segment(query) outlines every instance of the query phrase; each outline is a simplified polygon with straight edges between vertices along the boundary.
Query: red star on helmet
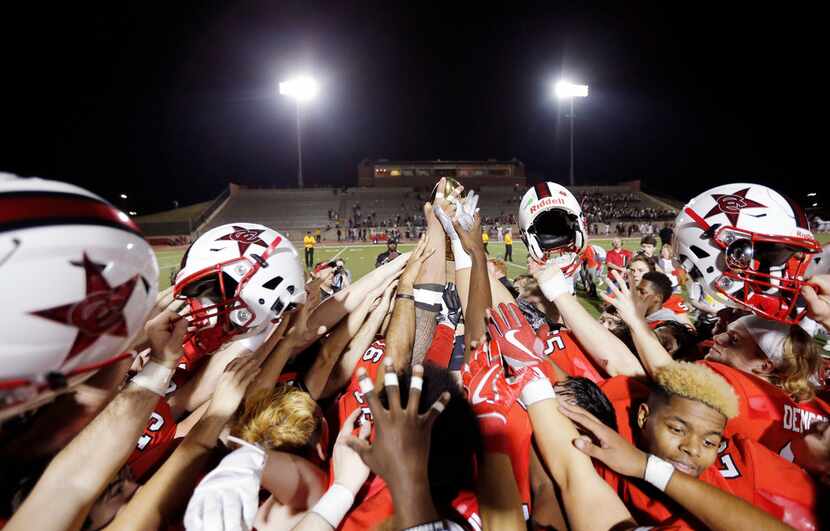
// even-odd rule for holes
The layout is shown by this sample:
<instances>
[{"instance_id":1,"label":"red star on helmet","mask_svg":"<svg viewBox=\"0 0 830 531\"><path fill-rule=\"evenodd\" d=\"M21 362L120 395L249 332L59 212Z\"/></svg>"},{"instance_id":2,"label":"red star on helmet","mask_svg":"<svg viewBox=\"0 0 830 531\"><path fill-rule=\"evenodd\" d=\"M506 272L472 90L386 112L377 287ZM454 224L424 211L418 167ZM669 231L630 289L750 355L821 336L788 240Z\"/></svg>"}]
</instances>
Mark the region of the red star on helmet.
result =
<instances>
[{"instance_id":1,"label":"red star on helmet","mask_svg":"<svg viewBox=\"0 0 830 531\"><path fill-rule=\"evenodd\" d=\"M244 254L250 245L257 245L268 248L268 244L260 238L260 235L265 229L249 229L237 226L233 226L234 232L221 237L214 241L226 240L237 241L241 257Z\"/></svg>"},{"instance_id":2,"label":"red star on helmet","mask_svg":"<svg viewBox=\"0 0 830 531\"><path fill-rule=\"evenodd\" d=\"M730 221L732 225L737 225L739 216L742 209L747 208L766 207L766 206L751 199L745 198L750 188L746 188L732 194L711 194L716 204L703 218L707 218L720 213L725 214Z\"/></svg>"},{"instance_id":3,"label":"red star on helmet","mask_svg":"<svg viewBox=\"0 0 830 531\"><path fill-rule=\"evenodd\" d=\"M71 262L72 265L84 268L86 276L86 296L80 301L48 309L32 312L33 315L78 328L78 333L65 359L69 360L88 348L103 334L124 337L128 335L127 323L123 311L140 276L136 275L118 286L111 287L102 274L106 265L93 262L84 252L82 262Z\"/></svg>"}]
</instances>

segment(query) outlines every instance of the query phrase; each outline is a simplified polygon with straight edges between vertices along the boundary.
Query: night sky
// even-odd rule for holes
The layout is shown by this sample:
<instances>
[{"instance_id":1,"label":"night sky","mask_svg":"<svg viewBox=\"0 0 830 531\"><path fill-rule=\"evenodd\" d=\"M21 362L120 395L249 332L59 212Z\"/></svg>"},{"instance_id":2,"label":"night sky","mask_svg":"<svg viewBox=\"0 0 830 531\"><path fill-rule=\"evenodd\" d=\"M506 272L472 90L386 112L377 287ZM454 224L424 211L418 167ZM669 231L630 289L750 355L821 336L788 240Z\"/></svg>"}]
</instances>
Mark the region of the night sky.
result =
<instances>
[{"instance_id":1,"label":"night sky","mask_svg":"<svg viewBox=\"0 0 830 531\"><path fill-rule=\"evenodd\" d=\"M648 189L684 200L710 186L740 179L769 184L801 200L810 187L827 190L826 93L826 33L818 13L788 10L790 5L731 7L726 4L682 3L683 8L621 1L608 8L548 1L537 6L413 2L256 2L204 1L120 3L54 8L45 2L1 15L2 103L0 170L72 181L113 200L120 193L130 194L129 209L145 213L214 197L229 180L245 184L288 185L296 181L295 109L291 101L276 95L276 81L301 71L313 74L321 83L322 95L304 110L304 171L307 185L354 184L360 159L521 159L531 177L568 181L568 121L565 109L551 95L552 82L561 75L590 85L591 97L576 102L576 172L578 184L600 184L640 178Z\"/></svg>"}]
</instances>

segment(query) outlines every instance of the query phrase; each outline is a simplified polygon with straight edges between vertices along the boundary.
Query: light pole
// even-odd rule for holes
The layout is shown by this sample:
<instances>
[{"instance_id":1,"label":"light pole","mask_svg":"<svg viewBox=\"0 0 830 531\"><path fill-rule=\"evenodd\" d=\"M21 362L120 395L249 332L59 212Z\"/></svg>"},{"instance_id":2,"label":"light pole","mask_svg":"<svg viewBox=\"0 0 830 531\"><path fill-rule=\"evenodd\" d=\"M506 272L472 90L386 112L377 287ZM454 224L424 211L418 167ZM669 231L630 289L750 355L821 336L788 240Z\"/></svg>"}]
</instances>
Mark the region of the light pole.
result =
<instances>
[{"instance_id":1,"label":"light pole","mask_svg":"<svg viewBox=\"0 0 830 531\"><path fill-rule=\"evenodd\" d=\"M307 76L303 76L290 79L279 83L279 93L294 99L296 103L297 129L298 169L298 175L297 179L299 189L304 187L302 168L301 116L301 104L314 98L318 91L318 85L315 80Z\"/></svg>"},{"instance_id":2,"label":"light pole","mask_svg":"<svg viewBox=\"0 0 830 531\"><path fill-rule=\"evenodd\" d=\"M574 97L580 97L584 98L588 96L588 85L578 85L565 81L560 81L555 84L554 89L557 98L569 100L570 110L570 186L574 186Z\"/></svg>"}]
</instances>

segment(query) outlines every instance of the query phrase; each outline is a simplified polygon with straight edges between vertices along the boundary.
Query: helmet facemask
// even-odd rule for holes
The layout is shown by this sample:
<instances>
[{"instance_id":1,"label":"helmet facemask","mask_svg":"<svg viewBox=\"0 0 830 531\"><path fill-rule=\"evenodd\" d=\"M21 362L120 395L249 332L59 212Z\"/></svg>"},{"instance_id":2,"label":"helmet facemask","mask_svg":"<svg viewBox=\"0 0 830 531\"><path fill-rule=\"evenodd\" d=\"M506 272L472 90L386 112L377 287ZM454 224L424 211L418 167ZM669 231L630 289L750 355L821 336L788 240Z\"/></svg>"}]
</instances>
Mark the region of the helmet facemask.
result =
<instances>
[{"instance_id":1,"label":"helmet facemask","mask_svg":"<svg viewBox=\"0 0 830 531\"><path fill-rule=\"evenodd\" d=\"M196 272L177 283L175 290L176 298L187 300L191 311L185 315L195 329L186 339L211 331L221 331L222 340L247 334L268 321L277 323L284 314L292 311L303 302L305 293L303 286L285 285L283 276L273 273L268 259L288 250L277 249L283 237L277 236L261 255L253 254L222 262Z\"/></svg>"},{"instance_id":2,"label":"helmet facemask","mask_svg":"<svg viewBox=\"0 0 830 531\"><path fill-rule=\"evenodd\" d=\"M710 225L692 210L687 208L686 212L703 232L700 237L706 239L720 251L709 270L716 270L721 273L712 284L715 290L732 302L749 309L758 315L768 319L789 324L796 324L805 316L806 308L797 305L803 285L809 284L803 279L812 256L822 249L815 239L803 237L765 235L731 226ZM691 245L690 250L694 253L703 252ZM687 268L691 260L687 256L685 260Z\"/></svg>"},{"instance_id":3,"label":"helmet facemask","mask_svg":"<svg viewBox=\"0 0 830 531\"><path fill-rule=\"evenodd\" d=\"M805 283L804 276L812 255L821 250L816 242L801 238L759 235L731 227L724 227L715 232L714 241L722 248L723 274L714 285L729 299L749 307L756 313L766 318L790 324L799 323L807 309L796 304Z\"/></svg>"},{"instance_id":4,"label":"helmet facemask","mask_svg":"<svg viewBox=\"0 0 830 531\"><path fill-rule=\"evenodd\" d=\"M561 209L552 209L538 214L526 232L522 231L522 239L529 249L533 258L543 263L554 262L561 268L565 276L570 276L578 269L579 263L578 255L583 236L577 217Z\"/></svg>"}]
</instances>

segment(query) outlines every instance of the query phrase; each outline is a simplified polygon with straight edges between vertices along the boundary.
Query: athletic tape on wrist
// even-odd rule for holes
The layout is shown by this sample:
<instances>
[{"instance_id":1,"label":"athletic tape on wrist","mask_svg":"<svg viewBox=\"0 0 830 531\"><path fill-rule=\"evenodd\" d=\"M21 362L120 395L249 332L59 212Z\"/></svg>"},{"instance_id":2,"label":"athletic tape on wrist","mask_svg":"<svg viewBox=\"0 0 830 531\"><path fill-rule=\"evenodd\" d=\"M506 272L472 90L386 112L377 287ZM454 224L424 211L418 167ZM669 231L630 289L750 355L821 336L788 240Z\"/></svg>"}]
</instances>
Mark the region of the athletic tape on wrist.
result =
<instances>
[{"instance_id":1,"label":"athletic tape on wrist","mask_svg":"<svg viewBox=\"0 0 830 531\"><path fill-rule=\"evenodd\" d=\"M455 261L455 269L457 270L468 269L472 267L472 258L467 254L459 240L451 240L451 246Z\"/></svg>"},{"instance_id":2,"label":"athletic tape on wrist","mask_svg":"<svg viewBox=\"0 0 830 531\"><path fill-rule=\"evenodd\" d=\"M415 307L432 312L440 312L442 307L443 293L443 286L428 284L414 286L413 294L415 299Z\"/></svg>"},{"instance_id":3,"label":"athletic tape on wrist","mask_svg":"<svg viewBox=\"0 0 830 531\"><path fill-rule=\"evenodd\" d=\"M654 455L649 454L645 470L644 479L649 483L653 485L663 492L666 488L675 470L671 464Z\"/></svg>"},{"instance_id":4,"label":"athletic tape on wrist","mask_svg":"<svg viewBox=\"0 0 830 531\"><path fill-rule=\"evenodd\" d=\"M550 278L539 282L539 287L545 297L552 302L554 301L563 294L572 292L571 291L569 283L563 275L555 275Z\"/></svg>"},{"instance_id":5,"label":"athletic tape on wrist","mask_svg":"<svg viewBox=\"0 0 830 531\"><path fill-rule=\"evenodd\" d=\"M166 367L150 360L143 368L142 371L135 375L130 381L134 384L149 390L159 396L164 397L166 393L175 370L175 369Z\"/></svg>"},{"instance_id":6,"label":"athletic tape on wrist","mask_svg":"<svg viewBox=\"0 0 830 531\"><path fill-rule=\"evenodd\" d=\"M410 389L415 389L422 390L423 384L423 378L418 376L412 376L410 382Z\"/></svg>"},{"instance_id":7,"label":"athletic tape on wrist","mask_svg":"<svg viewBox=\"0 0 830 531\"><path fill-rule=\"evenodd\" d=\"M347 488L337 483L333 483L325 493L312 508L312 512L316 513L329 523L333 528L337 528L351 507L354 501L354 494Z\"/></svg>"},{"instance_id":8,"label":"athletic tape on wrist","mask_svg":"<svg viewBox=\"0 0 830 531\"><path fill-rule=\"evenodd\" d=\"M520 397L521 401L528 407L537 402L555 398L556 395L550 382L547 378L538 378L528 383L522 390Z\"/></svg>"}]
</instances>

